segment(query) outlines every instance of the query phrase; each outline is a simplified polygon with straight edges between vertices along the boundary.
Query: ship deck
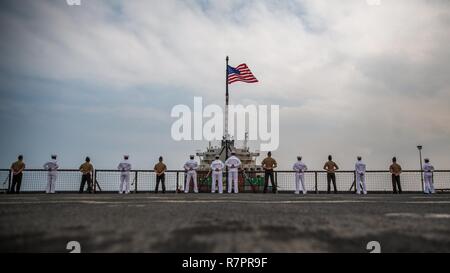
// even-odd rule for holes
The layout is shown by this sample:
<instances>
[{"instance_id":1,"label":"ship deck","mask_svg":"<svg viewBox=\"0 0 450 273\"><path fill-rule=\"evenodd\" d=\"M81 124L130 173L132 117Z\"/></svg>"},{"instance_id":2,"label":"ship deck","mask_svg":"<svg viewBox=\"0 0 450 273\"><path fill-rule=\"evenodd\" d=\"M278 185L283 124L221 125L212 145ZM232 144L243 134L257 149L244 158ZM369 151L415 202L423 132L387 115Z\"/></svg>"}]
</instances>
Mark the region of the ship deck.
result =
<instances>
[{"instance_id":1,"label":"ship deck","mask_svg":"<svg viewBox=\"0 0 450 273\"><path fill-rule=\"evenodd\" d=\"M450 252L450 194L441 194L426 196L418 194L357 196L348 194L295 196L291 194L241 194L237 195L187 194L134 194L128 195L106 194L90 195L60 194L51 196L40 194L0 195L0 252L66 252L67 241L79 241L83 252L367 252L366 246L369 241L379 241L383 252Z\"/></svg>"}]
</instances>

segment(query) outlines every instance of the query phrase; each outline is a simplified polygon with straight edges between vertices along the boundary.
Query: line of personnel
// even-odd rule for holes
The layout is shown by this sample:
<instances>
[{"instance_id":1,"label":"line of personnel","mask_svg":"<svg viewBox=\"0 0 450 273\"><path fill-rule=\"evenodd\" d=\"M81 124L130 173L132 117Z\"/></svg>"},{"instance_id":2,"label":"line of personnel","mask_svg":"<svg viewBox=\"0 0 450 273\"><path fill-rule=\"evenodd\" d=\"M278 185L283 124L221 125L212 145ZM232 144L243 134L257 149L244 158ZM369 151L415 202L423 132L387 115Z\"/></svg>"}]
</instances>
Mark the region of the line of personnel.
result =
<instances>
[{"instance_id":1,"label":"line of personnel","mask_svg":"<svg viewBox=\"0 0 450 273\"><path fill-rule=\"evenodd\" d=\"M228 169L228 193L239 193L238 182L238 174L241 169L242 162L233 151L230 157L224 162L221 161L219 155L215 155L215 159L211 164L207 176L212 175L211 193L216 193L216 183L217 183L219 195L223 193L223 184L222 180L224 170ZM190 159L184 164L185 178L184 192L188 194L192 181L194 193L198 193L197 172L199 165L195 159L194 155L190 155ZM277 168L277 163L270 151L267 156L261 163L265 173L264 178L264 188L263 193L267 193L269 180L272 187L272 192L276 194L278 186L274 180L274 169ZM79 193L85 192L85 187L88 193L93 193L93 176L94 168L89 157L86 157L85 162L78 168L82 175L79 191ZM122 160L117 167L120 172L119 194L126 194L130 193L130 173L132 166L129 160L129 155L124 155ZM48 173L48 179L45 193L52 194L56 192L56 188L57 172L59 168L57 160L57 155L51 155L51 159L42 166ZM295 172L295 194L307 194L304 174L308 169L306 164L302 162L302 157L298 156L296 162L292 165ZM18 160L11 165L12 182L9 193L19 193L21 188L22 178L25 167L23 156L19 155ZM362 161L362 157L358 156L355 164L356 190L356 194L367 194L365 174L366 174L366 164ZM328 160L324 165L323 169L327 172L327 192L331 193L331 185L333 186L334 194L338 192L336 184L336 176L335 172L339 169L338 165L332 160L332 156L328 155ZM433 173L435 169L427 157L423 164L424 193L429 194L435 193L433 182ZM389 170L391 174L393 191L394 194L401 194L402 192L400 177L402 170L401 166L397 163L396 157L393 157ZM160 183L162 187L162 193L166 193L165 180L165 174L167 167L163 162L163 157L159 157L159 161L154 167L156 179L155 193L158 193Z\"/></svg>"}]
</instances>

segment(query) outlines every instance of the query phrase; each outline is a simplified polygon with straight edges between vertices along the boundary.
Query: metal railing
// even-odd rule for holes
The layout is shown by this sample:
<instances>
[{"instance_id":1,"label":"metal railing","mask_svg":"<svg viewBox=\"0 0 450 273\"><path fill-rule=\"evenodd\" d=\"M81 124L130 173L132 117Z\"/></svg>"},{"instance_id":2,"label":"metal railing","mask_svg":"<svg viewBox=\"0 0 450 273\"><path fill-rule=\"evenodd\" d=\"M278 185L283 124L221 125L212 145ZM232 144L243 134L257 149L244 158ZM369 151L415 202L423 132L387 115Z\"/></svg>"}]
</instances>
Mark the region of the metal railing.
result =
<instances>
[{"instance_id":1,"label":"metal railing","mask_svg":"<svg viewBox=\"0 0 450 273\"><path fill-rule=\"evenodd\" d=\"M46 188L47 184L47 171L42 169L30 169L23 172L21 187L21 192L44 192ZM60 192L73 192L79 190L82 174L78 171L80 170L71 169L62 169L58 170L57 179L57 190ZM0 180L2 184L0 188L3 191L9 190L11 187L11 175L10 170L2 169L0 172Z\"/></svg>"},{"instance_id":2,"label":"metal railing","mask_svg":"<svg viewBox=\"0 0 450 273\"><path fill-rule=\"evenodd\" d=\"M94 190L97 192L114 192L118 191L120 182L120 171L116 170L96 170L94 176L95 183L94 184ZM131 190L134 192L150 192L155 190L156 182L156 173L152 170L132 170L130 173L130 178ZM167 192L176 192L184 182L184 171L169 171L171 170L165 172L165 184ZM159 185L159 192L162 188L162 185Z\"/></svg>"},{"instance_id":3,"label":"metal railing","mask_svg":"<svg viewBox=\"0 0 450 273\"><path fill-rule=\"evenodd\" d=\"M120 180L120 170L95 170L93 179L95 192L118 192ZM131 191L135 193L142 192L154 192L156 184L156 176L154 170L132 170L130 174ZM39 169L24 170L21 188L21 192L44 192L47 184L47 171ZM392 181L389 171L366 171L366 184L368 192L392 192ZM56 185L57 192L78 192L82 175L78 170L70 169L58 170ZM264 171L239 173L239 192L262 192L264 187ZM327 191L327 173L323 171L306 171L305 175L305 186L310 193L321 193ZM406 170L401 173L401 184L403 192L422 192L421 170ZM184 191L185 183L185 172L180 170L170 170L165 173L165 184L167 192L179 192ZM274 171L274 177L279 192L293 192L295 188L295 171ZM338 192L354 192L355 171L337 171L336 176L336 181ZM433 177L435 187L437 191L450 191L450 171L444 170L436 170ZM207 177L207 171L198 171L198 184L200 192L211 192L211 176ZM10 169L0 169L0 190L6 192L11 188ZM223 174L224 192L227 188L227 173ZM271 191L270 182L267 190ZM191 192L193 186L190 182ZM161 184L158 188L161 192Z\"/></svg>"}]
</instances>

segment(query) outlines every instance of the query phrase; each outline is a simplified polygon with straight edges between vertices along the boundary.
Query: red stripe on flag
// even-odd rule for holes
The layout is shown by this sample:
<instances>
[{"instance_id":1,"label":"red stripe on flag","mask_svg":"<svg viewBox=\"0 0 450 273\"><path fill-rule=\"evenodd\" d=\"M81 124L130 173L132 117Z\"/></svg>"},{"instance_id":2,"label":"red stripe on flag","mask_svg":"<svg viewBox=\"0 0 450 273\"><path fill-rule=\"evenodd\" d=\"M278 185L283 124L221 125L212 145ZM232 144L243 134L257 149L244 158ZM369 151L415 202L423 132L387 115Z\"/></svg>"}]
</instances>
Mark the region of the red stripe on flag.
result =
<instances>
[{"instance_id":1,"label":"red stripe on flag","mask_svg":"<svg viewBox=\"0 0 450 273\"><path fill-rule=\"evenodd\" d=\"M228 84L229 84L240 81L243 82L250 83L254 83L258 82L258 81L247 66L246 64L241 64L235 68L241 73L239 74L229 74L228 77Z\"/></svg>"}]
</instances>

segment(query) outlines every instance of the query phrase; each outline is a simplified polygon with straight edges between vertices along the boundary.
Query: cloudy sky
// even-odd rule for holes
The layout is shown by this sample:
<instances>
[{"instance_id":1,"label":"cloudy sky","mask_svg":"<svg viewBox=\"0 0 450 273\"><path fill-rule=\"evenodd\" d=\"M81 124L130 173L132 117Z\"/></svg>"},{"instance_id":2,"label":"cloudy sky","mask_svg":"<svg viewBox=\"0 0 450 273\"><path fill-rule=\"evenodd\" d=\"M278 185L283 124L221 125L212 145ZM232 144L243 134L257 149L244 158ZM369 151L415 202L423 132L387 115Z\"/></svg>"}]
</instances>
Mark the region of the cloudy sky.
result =
<instances>
[{"instance_id":1,"label":"cloudy sky","mask_svg":"<svg viewBox=\"0 0 450 273\"><path fill-rule=\"evenodd\" d=\"M179 103L193 106L194 96L202 96L205 104L224 104L225 56L229 55L231 66L246 62L260 82L256 84L233 84L230 89L232 104L280 104L280 147L274 153L283 170L290 168L297 154L302 154L311 169L319 169L330 152L342 168L351 169L356 155L363 155L369 169L384 169L395 154L406 169L415 169L419 165L416 144L424 145L424 152L439 169L450 169L450 0L381 0L379 6L375 0L324 1L316 0L257 1L245 0L210 1L108 0L81 0L81 6L68 6L65 0L6 0L1 2L0 17L0 123L2 127L0 138L0 167L7 168L19 153L24 154L29 167L41 167L51 153L58 153L62 167L75 168L89 154L97 168L114 168L124 152L129 154L136 168L150 168L160 154L165 156L170 169L179 169L188 155L207 146L205 142L175 142L170 135L171 126L175 119L170 116L171 108ZM258 143L251 143L251 147L259 147Z\"/></svg>"}]
</instances>

